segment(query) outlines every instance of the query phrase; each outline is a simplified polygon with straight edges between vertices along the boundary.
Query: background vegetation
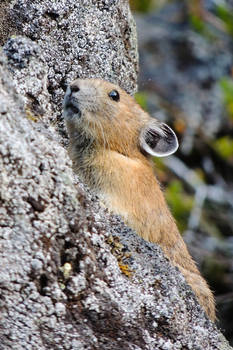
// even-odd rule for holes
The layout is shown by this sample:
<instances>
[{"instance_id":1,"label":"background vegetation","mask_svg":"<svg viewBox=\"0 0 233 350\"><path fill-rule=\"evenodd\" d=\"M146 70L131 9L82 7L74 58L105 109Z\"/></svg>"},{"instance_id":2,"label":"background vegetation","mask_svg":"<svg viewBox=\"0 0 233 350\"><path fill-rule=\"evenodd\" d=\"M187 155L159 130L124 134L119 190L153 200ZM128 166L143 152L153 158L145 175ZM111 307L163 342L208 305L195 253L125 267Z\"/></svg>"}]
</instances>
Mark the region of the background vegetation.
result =
<instances>
[{"instance_id":1,"label":"background vegetation","mask_svg":"<svg viewBox=\"0 0 233 350\"><path fill-rule=\"evenodd\" d=\"M233 5L230 1L216 0L169 1L163 0L132 0L131 5L136 17L138 29L140 57L140 77L139 92L136 97L138 102L152 114L171 125L175 129L180 141L180 150L172 157L155 160L158 176L165 190L166 197L180 230L189 246L190 251L215 293L220 327L224 330L227 337L233 345Z\"/></svg>"}]
</instances>

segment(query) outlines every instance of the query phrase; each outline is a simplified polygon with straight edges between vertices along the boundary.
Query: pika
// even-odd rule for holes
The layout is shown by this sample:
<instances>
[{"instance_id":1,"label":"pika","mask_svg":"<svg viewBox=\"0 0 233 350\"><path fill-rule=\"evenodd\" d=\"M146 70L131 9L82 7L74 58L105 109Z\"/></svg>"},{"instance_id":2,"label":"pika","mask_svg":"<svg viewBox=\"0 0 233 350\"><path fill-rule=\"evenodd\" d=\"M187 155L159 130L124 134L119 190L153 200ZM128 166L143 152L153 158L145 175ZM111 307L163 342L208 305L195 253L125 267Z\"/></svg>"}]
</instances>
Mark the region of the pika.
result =
<instances>
[{"instance_id":1,"label":"pika","mask_svg":"<svg viewBox=\"0 0 233 350\"><path fill-rule=\"evenodd\" d=\"M118 86L99 79L77 79L68 86L64 101L64 115L70 139L69 148L69 154L73 162L74 170L80 177L101 199L112 212L120 215L127 224L146 240L160 245L162 249L173 265L177 266L194 292L210 319L215 320L215 308L214 297L207 284L201 275L189 253L166 203L165 199L155 175L152 160L152 156L158 157L167 156L175 152L178 147L177 137L172 129L167 125L153 118L138 105L133 98Z\"/></svg>"}]
</instances>

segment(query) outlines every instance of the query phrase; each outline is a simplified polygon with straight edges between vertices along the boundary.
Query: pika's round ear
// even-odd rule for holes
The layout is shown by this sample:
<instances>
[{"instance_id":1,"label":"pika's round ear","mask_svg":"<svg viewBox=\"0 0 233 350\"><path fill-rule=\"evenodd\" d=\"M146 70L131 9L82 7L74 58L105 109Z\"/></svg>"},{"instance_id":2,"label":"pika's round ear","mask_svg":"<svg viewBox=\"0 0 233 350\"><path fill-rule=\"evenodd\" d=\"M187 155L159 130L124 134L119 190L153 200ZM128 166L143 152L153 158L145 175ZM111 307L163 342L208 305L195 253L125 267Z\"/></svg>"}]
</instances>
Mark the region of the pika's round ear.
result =
<instances>
[{"instance_id":1,"label":"pika's round ear","mask_svg":"<svg viewBox=\"0 0 233 350\"><path fill-rule=\"evenodd\" d=\"M140 147L147 153L153 156L162 157L167 156L173 154L177 150L179 145L176 135L172 129L168 125L164 123L160 123L155 120L151 121L141 130L139 138Z\"/></svg>"}]
</instances>

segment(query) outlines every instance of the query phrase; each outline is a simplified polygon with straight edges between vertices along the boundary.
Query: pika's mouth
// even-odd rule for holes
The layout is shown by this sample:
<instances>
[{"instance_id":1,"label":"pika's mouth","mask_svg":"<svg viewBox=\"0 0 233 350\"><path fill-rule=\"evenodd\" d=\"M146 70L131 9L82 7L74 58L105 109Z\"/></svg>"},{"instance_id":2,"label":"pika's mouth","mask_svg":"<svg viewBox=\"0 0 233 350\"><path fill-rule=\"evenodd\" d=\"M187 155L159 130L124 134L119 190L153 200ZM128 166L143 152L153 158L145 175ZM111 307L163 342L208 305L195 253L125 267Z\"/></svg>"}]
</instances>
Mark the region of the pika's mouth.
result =
<instances>
[{"instance_id":1,"label":"pika's mouth","mask_svg":"<svg viewBox=\"0 0 233 350\"><path fill-rule=\"evenodd\" d=\"M64 102L64 117L67 119L69 119L73 117L77 117L80 118L81 116L81 111L78 105L78 102L72 98L66 98Z\"/></svg>"},{"instance_id":2,"label":"pika's mouth","mask_svg":"<svg viewBox=\"0 0 233 350\"><path fill-rule=\"evenodd\" d=\"M81 112L79 108L74 103L70 102L68 102L65 107L67 111L68 110L69 110L73 113L76 114L80 114Z\"/></svg>"}]
</instances>

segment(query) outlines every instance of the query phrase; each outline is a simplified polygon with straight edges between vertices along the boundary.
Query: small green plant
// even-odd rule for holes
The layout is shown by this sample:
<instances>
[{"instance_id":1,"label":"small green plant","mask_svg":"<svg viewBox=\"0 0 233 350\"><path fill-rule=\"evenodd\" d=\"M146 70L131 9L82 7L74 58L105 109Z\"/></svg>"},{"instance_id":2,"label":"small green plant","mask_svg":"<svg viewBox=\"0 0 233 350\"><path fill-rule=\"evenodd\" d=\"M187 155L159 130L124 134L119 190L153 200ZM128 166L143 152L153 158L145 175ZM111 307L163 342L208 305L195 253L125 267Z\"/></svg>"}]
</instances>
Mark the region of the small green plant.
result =
<instances>
[{"instance_id":1,"label":"small green plant","mask_svg":"<svg viewBox=\"0 0 233 350\"><path fill-rule=\"evenodd\" d=\"M216 6L216 13L219 18L225 23L226 28L229 33L229 34L233 36L233 13L232 9L228 8L228 6L224 4L222 4Z\"/></svg>"},{"instance_id":2,"label":"small green plant","mask_svg":"<svg viewBox=\"0 0 233 350\"><path fill-rule=\"evenodd\" d=\"M177 222L178 227L181 233L187 228L187 226L189 215L192 209L194 201L192 196L186 193L181 182L177 180L173 180L168 186L166 189L165 194L166 199Z\"/></svg>"},{"instance_id":3,"label":"small green plant","mask_svg":"<svg viewBox=\"0 0 233 350\"><path fill-rule=\"evenodd\" d=\"M230 118L233 119L233 79L228 77L224 77L219 81L223 96L223 101L226 107L227 112Z\"/></svg>"},{"instance_id":4,"label":"small green plant","mask_svg":"<svg viewBox=\"0 0 233 350\"><path fill-rule=\"evenodd\" d=\"M141 12L143 13L150 12L156 5L156 1L159 1L157 0L130 0L130 5L133 11Z\"/></svg>"},{"instance_id":5,"label":"small green plant","mask_svg":"<svg viewBox=\"0 0 233 350\"><path fill-rule=\"evenodd\" d=\"M211 27L206 20L205 16L204 15L204 5L202 0L194 0L190 1L186 0L186 6L187 4L189 22L192 29L207 39L211 41L216 39L215 35Z\"/></svg>"},{"instance_id":6,"label":"small green plant","mask_svg":"<svg viewBox=\"0 0 233 350\"><path fill-rule=\"evenodd\" d=\"M204 19L201 18L201 17L194 14L190 14L189 17L190 27L191 25L192 29L204 37L209 41L211 41L211 42L216 40L216 35L212 29L211 26L206 23Z\"/></svg>"},{"instance_id":7,"label":"small green plant","mask_svg":"<svg viewBox=\"0 0 233 350\"><path fill-rule=\"evenodd\" d=\"M193 29L199 33L204 34L205 30L206 30L206 26L203 20L199 17L193 14L190 14L189 19L191 25Z\"/></svg>"},{"instance_id":8,"label":"small green plant","mask_svg":"<svg viewBox=\"0 0 233 350\"><path fill-rule=\"evenodd\" d=\"M213 147L218 154L223 158L228 160L232 159L233 161L233 139L229 136L225 136L218 139L213 143Z\"/></svg>"},{"instance_id":9,"label":"small green plant","mask_svg":"<svg viewBox=\"0 0 233 350\"><path fill-rule=\"evenodd\" d=\"M224 260L222 261L217 260L214 256L209 256L207 255L204 259L204 261L202 265L202 270L203 274L208 280L210 284L211 285L216 287L217 286L221 288L224 284L224 278L225 274L224 274L227 268L226 263L224 263Z\"/></svg>"},{"instance_id":10,"label":"small green plant","mask_svg":"<svg viewBox=\"0 0 233 350\"><path fill-rule=\"evenodd\" d=\"M146 93L144 92L139 92L135 94L134 97L136 101L143 109L147 110L147 104L148 98Z\"/></svg>"}]
</instances>

